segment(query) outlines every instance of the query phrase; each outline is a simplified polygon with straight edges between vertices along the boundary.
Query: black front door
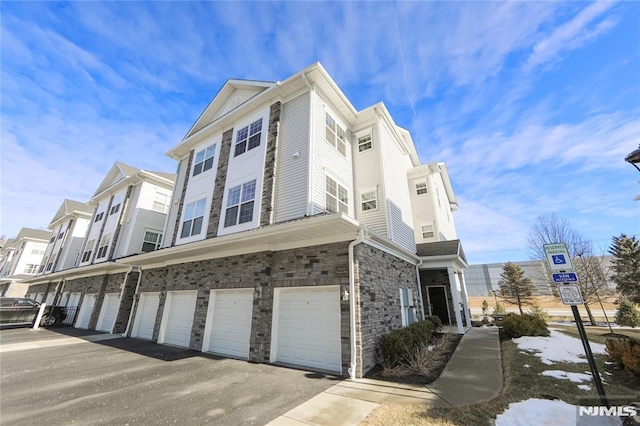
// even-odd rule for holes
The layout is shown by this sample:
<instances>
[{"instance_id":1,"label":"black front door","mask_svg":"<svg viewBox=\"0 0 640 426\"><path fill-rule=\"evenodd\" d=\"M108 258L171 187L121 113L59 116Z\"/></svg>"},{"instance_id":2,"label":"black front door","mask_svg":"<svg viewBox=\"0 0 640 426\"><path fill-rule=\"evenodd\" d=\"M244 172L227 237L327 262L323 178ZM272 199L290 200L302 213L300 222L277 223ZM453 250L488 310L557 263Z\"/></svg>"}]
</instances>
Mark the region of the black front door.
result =
<instances>
[{"instance_id":1,"label":"black front door","mask_svg":"<svg viewBox=\"0 0 640 426\"><path fill-rule=\"evenodd\" d=\"M431 308L432 315L439 317L444 325L451 325L447 305L447 300L445 287L427 287L428 291Z\"/></svg>"}]
</instances>

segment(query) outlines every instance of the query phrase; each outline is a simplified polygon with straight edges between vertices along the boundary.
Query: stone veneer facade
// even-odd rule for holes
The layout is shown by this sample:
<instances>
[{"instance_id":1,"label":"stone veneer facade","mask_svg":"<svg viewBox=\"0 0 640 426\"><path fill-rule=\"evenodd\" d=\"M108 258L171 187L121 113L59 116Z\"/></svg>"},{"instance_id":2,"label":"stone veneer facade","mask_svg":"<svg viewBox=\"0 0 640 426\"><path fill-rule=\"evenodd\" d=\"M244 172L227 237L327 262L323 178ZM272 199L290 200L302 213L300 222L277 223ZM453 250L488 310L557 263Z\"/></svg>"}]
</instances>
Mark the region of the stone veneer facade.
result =
<instances>
[{"instance_id":1,"label":"stone veneer facade","mask_svg":"<svg viewBox=\"0 0 640 426\"><path fill-rule=\"evenodd\" d=\"M75 279L66 280L61 292L70 292L68 293L78 292L82 293L79 305L80 309L87 294L96 294L97 296L95 305L89 323L88 329L92 330L95 329L103 302L105 293L121 293L126 273L105 274ZM118 311L122 310L122 303ZM118 322L119 318L115 320Z\"/></svg>"},{"instance_id":2,"label":"stone veneer facade","mask_svg":"<svg viewBox=\"0 0 640 426\"><path fill-rule=\"evenodd\" d=\"M378 342L381 336L393 330L402 328L400 289L405 288L412 289L415 296L419 298L416 266L387 253L365 244L359 244L354 247L355 267L356 295L357 309L356 315L357 367L357 376L361 377L377 364L376 350ZM417 303L417 317L422 319L422 311Z\"/></svg>"},{"instance_id":3,"label":"stone veneer facade","mask_svg":"<svg viewBox=\"0 0 640 426\"><path fill-rule=\"evenodd\" d=\"M341 292L349 289L348 264L348 242L344 242L273 252L263 252L181 264L143 271L138 292L160 292L160 300L152 340L157 341L168 291L197 290L196 306L191 333L189 348L193 350L202 350L210 293L214 289L252 288L254 296L250 342L249 361L268 364L270 357L274 294L274 289L286 287L335 286ZM399 288L411 288L418 295L415 265L405 261L365 244L360 244L355 247L355 263L357 296L358 344L358 376L362 376L377 363L375 354L379 337L402 326ZM347 376L350 363L350 302L340 300L341 322L341 346L342 374Z\"/></svg>"}]
</instances>

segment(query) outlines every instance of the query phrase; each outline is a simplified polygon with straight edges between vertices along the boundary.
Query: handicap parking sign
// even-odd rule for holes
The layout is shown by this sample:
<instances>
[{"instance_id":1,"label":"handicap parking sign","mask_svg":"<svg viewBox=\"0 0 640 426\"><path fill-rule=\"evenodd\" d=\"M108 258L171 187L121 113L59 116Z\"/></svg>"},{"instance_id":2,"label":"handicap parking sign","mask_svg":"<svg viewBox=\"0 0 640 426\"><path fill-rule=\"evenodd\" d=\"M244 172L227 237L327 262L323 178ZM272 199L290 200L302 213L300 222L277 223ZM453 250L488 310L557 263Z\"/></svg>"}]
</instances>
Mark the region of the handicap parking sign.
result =
<instances>
[{"instance_id":1,"label":"handicap parking sign","mask_svg":"<svg viewBox=\"0 0 640 426\"><path fill-rule=\"evenodd\" d=\"M566 264L565 256L560 254L561 255L552 255L553 263L557 265Z\"/></svg>"}]
</instances>

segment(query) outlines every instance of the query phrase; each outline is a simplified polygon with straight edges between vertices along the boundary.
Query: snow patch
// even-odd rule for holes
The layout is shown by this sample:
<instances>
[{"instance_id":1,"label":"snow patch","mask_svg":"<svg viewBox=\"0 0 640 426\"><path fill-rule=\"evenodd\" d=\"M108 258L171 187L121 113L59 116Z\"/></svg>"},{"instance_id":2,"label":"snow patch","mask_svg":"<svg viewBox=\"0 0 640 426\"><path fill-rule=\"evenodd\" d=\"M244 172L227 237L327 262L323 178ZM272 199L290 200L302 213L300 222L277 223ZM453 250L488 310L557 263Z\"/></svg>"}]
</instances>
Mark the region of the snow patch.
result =
<instances>
[{"instance_id":1,"label":"snow patch","mask_svg":"<svg viewBox=\"0 0 640 426\"><path fill-rule=\"evenodd\" d=\"M559 370L548 370L541 373L541 375L560 379L569 380L575 383L581 383L585 381L593 380L591 374L587 374L568 372L563 371Z\"/></svg>"},{"instance_id":2,"label":"snow patch","mask_svg":"<svg viewBox=\"0 0 640 426\"><path fill-rule=\"evenodd\" d=\"M511 403L505 411L497 416L495 423L496 426L528 426L532 425L541 426L577 425L577 406L569 404L560 400L548 400L535 398L515 403ZM619 426L621 423L619 418L615 417L580 417L580 425L585 426Z\"/></svg>"},{"instance_id":3,"label":"snow patch","mask_svg":"<svg viewBox=\"0 0 640 426\"><path fill-rule=\"evenodd\" d=\"M587 385L578 385L577 387L582 390L586 391L590 391L591 390L591 386Z\"/></svg>"},{"instance_id":4,"label":"snow patch","mask_svg":"<svg viewBox=\"0 0 640 426\"><path fill-rule=\"evenodd\" d=\"M535 356L539 357L544 364L551 365L555 362L562 362L583 363L587 362L581 340L573 337L568 336L554 329L550 329L550 336L546 337L531 337L527 336L514 339L513 340L521 351L533 352ZM594 354L606 354L605 345L590 342L591 349Z\"/></svg>"}]
</instances>

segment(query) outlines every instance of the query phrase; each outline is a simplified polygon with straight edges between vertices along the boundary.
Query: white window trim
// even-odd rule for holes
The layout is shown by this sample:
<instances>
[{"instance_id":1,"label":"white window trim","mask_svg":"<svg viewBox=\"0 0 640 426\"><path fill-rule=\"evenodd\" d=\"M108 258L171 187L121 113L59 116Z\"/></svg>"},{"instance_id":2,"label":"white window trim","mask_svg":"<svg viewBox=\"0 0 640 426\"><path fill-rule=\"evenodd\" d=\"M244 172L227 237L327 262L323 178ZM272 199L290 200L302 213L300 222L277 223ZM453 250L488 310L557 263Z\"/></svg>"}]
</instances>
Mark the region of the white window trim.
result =
<instances>
[{"instance_id":1,"label":"white window trim","mask_svg":"<svg viewBox=\"0 0 640 426\"><path fill-rule=\"evenodd\" d=\"M111 234L107 234L102 237L100 244L97 251L96 258L97 259L101 259L106 257L108 253L110 244L111 244Z\"/></svg>"},{"instance_id":2,"label":"white window trim","mask_svg":"<svg viewBox=\"0 0 640 426\"><path fill-rule=\"evenodd\" d=\"M216 144L214 143L199 151L194 155L194 163L192 171L192 176L196 176L206 172L207 171L212 169L215 161ZM211 164L209 168L205 169L205 164L209 160L211 160L210 163ZM201 153L203 157L201 161L197 161L197 158ZM196 167L201 164L202 166L196 174ZM209 150L212 153L208 156L206 155Z\"/></svg>"},{"instance_id":3,"label":"white window trim","mask_svg":"<svg viewBox=\"0 0 640 426\"><path fill-rule=\"evenodd\" d=\"M145 243L154 244L155 244L155 247L152 251L158 250L161 246L163 237L163 233L164 232L153 229L145 229L140 251L142 253L146 253L143 249ZM147 233L149 233L156 234L158 237L157 242L147 241L146 240Z\"/></svg>"},{"instance_id":4,"label":"white window trim","mask_svg":"<svg viewBox=\"0 0 640 426\"><path fill-rule=\"evenodd\" d=\"M337 150L339 154L346 158L348 146L347 135L346 129L342 127L334 117L333 115L326 111L325 112L325 140L333 147ZM330 131L333 138L333 142L327 138L327 131ZM336 128L332 128L327 121L330 119L335 127ZM343 138L340 139L338 129L342 132ZM340 147L342 147L344 151L344 154L341 150Z\"/></svg>"},{"instance_id":5,"label":"white window trim","mask_svg":"<svg viewBox=\"0 0 640 426\"><path fill-rule=\"evenodd\" d=\"M424 223L420 225L420 230L422 238L422 239L427 240L434 239L436 236L435 224L433 222L431 223ZM429 233L427 232L432 232L434 236L429 237L425 237L425 233ZM427 227L431 227L431 231L425 231L424 228Z\"/></svg>"},{"instance_id":6,"label":"white window trim","mask_svg":"<svg viewBox=\"0 0 640 426\"><path fill-rule=\"evenodd\" d=\"M225 202L226 202L224 219L223 224L223 228L230 228L234 226L242 225L253 222L255 213L256 195L258 187L257 186L257 179L253 179L230 188L227 192ZM240 223L240 216L242 209L242 207L248 203L252 203L251 215L251 219ZM244 199L245 195L245 185L249 184L253 182L254 188L253 198L248 199ZM230 192L235 189L239 187L240 193L238 199L238 203L230 204ZM227 225L227 218L230 209L232 209L237 206L234 223Z\"/></svg>"},{"instance_id":7,"label":"white window trim","mask_svg":"<svg viewBox=\"0 0 640 426\"><path fill-rule=\"evenodd\" d=\"M414 182L417 197L418 196L420 196L428 194L428 183L426 179L422 180L419 180ZM424 188L419 188L418 185L421 185L424 184ZM425 192L418 192L422 190Z\"/></svg>"},{"instance_id":8,"label":"white window trim","mask_svg":"<svg viewBox=\"0 0 640 426\"><path fill-rule=\"evenodd\" d=\"M192 201L186 205L182 217L180 229L180 238L183 239L193 237L202 233L204 222L204 217L207 211L207 197ZM199 232L194 234L193 231L193 224L198 218L202 218ZM201 215L197 215L196 208L199 202L204 201L204 209ZM194 210L193 217L186 217L186 211L189 205L193 205ZM192 222L189 224L190 228L189 234L183 237L183 231L185 224L188 221Z\"/></svg>"},{"instance_id":9,"label":"white window trim","mask_svg":"<svg viewBox=\"0 0 640 426\"><path fill-rule=\"evenodd\" d=\"M349 193L348 188L344 185L337 179L329 174L325 174L325 186L324 190L325 196L325 210L328 212L342 212L349 215ZM335 200L337 209L334 211L329 209L327 201L328 196L332 197ZM336 185L336 194L331 194L328 189L328 183L327 179L332 180ZM341 187L346 193L346 202L341 200L338 195ZM344 206L344 210L340 208Z\"/></svg>"},{"instance_id":10,"label":"white window trim","mask_svg":"<svg viewBox=\"0 0 640 426\"><path fill-rule=\"evenodd\" d=\"M373 138L371 133L367 133L367 134L357 137L358 149L359 153L368 151L372 149L373 147ZM363 141L361 140L368 138L368 140ZM369 145L368 147L364 148L363 147L367 145Z\"/></svg>"},{"instance_id":11,"label":"white window trim","mask_svg":"<svg viewBox=\"0 0 640 426\"><path fill-rule=\"evenodd\" d=\"M151 210L156 212L163 213L167 213L170 202L170 195L158 191L157 190L152 203L152 206ZM156 208L156 202L158 205L162 205L162 209L160 209ZM161 198L164 197L164 203L163 201L159 201L159 198Z\"/></svg>"},{"instance_id":12,"label":"white window trim","mask_svg":"<svg viewBox=\"0 0 640 426\"><path fill-rule=\"evenodd\" d=\"M378 205L377 188L371 188L373 189L369 189L360 191L360 208L362 212L366 212L378 210ZM364 206L367 203L371 203L372 201L375 205L375 206L371 208L365 209ZM364 200L363 197L369 194L373 194L373 199L368 200Z\"/></svg>"},{"instance_id":13,"label":"white window trim","mask_svg":"<svg viewBox=\"0 0 640 426\"><path fill-rule=\"evenodd\" d=\"M80 262L81 263L89 262L91 260L91 256L95 245L95 239L91 239L93 240L89 240L82 254Z\"/></svg>"},{"instance_id":14,"label":"white window trim","mask_svg":"<svg viewBox=\"0 0 640 426\"><path fill-rule=\"evenodd\" d=\"M242 127L235 132L235 142L233 148L233 156L234 158L244 154L253 149L257 148L262 145L262 140L264 132L264 119L265 118L261 117ZM252 147L249 146L251 138L256 135L259 135L258 140L258 144ZM245 129L247 129L247 136L238 142L238 134ZM260 122L260 130L257 132L251 133L251 127L256 124ZM244 143L243 148L240 153L238 151L238 146Z\"/></svg>"}]
</instances>

